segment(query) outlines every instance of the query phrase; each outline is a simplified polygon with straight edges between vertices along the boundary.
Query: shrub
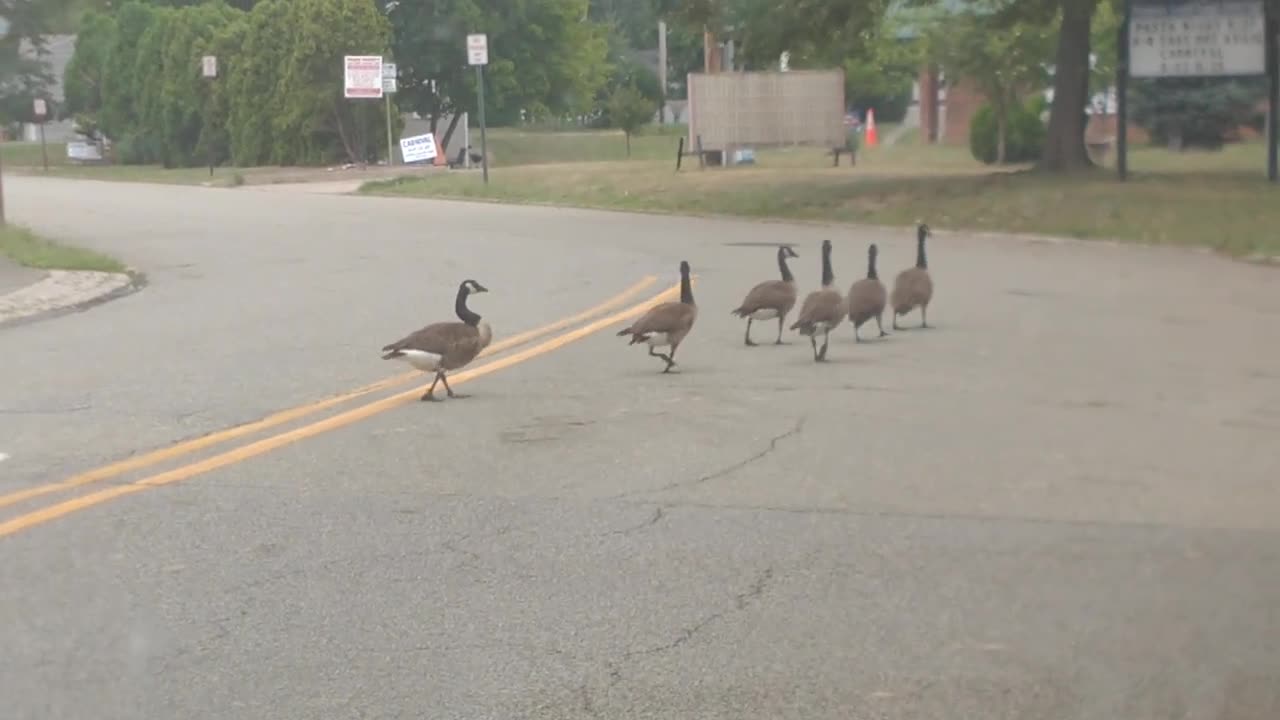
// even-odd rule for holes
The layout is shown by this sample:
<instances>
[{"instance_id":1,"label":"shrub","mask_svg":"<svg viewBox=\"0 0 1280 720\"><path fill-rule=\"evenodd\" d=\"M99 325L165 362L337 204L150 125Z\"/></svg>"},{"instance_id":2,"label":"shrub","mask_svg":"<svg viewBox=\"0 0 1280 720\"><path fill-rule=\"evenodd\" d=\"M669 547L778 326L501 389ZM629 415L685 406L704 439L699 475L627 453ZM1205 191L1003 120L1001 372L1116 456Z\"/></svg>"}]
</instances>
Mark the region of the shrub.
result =
<instances>
[{"instance_id":1,"label":"shrub","mask_svg":"<svg viewBox=\"0 0 1280 720\"><path fill-rule=\"evenodd\" d=\"M1046 135L1046 129L1040 118L1040 113L1044 106L1044 97L1036 96L1024 104L1010 108L1006 138L1006 163L1019 163L1033 161L1041 155ZM996 120L993 108L985 103L971 118L969 144L973 157L986 165L996 163L998 141Z\"/></svg>"}]
</instances>

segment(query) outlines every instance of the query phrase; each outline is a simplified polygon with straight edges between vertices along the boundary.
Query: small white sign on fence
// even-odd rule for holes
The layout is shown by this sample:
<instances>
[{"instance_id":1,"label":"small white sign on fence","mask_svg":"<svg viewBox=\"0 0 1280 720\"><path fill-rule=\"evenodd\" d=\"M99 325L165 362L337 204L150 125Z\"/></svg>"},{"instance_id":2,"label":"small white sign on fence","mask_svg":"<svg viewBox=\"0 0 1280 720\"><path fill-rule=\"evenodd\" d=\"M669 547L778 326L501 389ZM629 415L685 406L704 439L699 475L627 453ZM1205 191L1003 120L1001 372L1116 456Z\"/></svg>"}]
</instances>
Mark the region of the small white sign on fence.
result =
<instances>
[{"instance_id":1,"label":"small white sign on fence","mask_svg":"<svg viewBox=\"0 0 1280 720\"><path fill-rule=\"evenodd\" d=\"M400 139L400 144L403 160L405 164L434 160L439 153L432 133L404 138Z\"/></svg>"},{"instance_id":2,"label":"small white sign on fence","mask_svg":"<svg viewBox=\"0 0 1280 720\"><path fill-rule=\"evenodd\" d=\"M205 78L216 78L218 74L218 65L217 56L207 55L202 57L202 76Z\"/></svg>"},{"instance_id":3,"label":"small white sign on fence","mask_svg":"<svg viewBox=\"0 0 1280 720\"><path fill-rule=\"evenodd\" d=\"M472 34L467 36L467 48L469 65L488 65L488 57L487 34Z\"/></svg>"},{"instance_id":4,"label":"small white sign on fence","mask_svg":"<svg viewBox=\"0 0 1280 720\"><path fill-rule=\"evenodd\" d=\"M383 64L381 56L344 56L344 97L351 99L380 99L383 95L383 84L382 80Z\"/></svg>"}]
</instances>

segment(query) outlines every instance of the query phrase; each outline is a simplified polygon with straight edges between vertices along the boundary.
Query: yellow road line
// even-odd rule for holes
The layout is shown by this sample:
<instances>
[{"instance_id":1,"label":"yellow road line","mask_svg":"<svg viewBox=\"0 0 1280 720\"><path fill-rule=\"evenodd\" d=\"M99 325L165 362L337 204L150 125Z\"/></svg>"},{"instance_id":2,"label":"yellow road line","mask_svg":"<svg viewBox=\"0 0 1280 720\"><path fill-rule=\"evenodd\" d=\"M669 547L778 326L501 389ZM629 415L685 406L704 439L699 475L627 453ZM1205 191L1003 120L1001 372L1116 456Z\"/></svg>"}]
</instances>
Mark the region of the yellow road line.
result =
<instances>
[{"instance_id":1,"label":"yellow road line","mask_svg":"<svg viewBox=\"0 0 1280 720\"><path fill-rule=\"evenodd\" d=\"M210 471L237 463L327 431L342 427L391 409L411 403L421 395L424 387L403 392L351 409L304 426L247 444L191 464L156 474L128 484L118 485L33 511L0 524L0 538L116 498L188 479ZM453 376L452 385L458 385L553 351L626 319L638 315L658 303L678 297L679 289L677 285L642 303L536 345Z\"/></svg>"},{"instance_id":2,"label":"yellow road line","mask_svg":"<svg viewBox=\"0 0 1280 720\"><path fill-rule=\"evenodd\" d=\"M101 481L201 450L217 444L293 421L371 393L405 383L422 375L418 372L410 371L339 395L272 414L259 420L218 431L87 471L62 481L33 487L0 496L0 508L52 493ZM618 307L657 281L656 276L647 276L617 295L600 304L574 315L493 343L478 356L485 357L528 342Z\"/></svg>"}]
</instances>

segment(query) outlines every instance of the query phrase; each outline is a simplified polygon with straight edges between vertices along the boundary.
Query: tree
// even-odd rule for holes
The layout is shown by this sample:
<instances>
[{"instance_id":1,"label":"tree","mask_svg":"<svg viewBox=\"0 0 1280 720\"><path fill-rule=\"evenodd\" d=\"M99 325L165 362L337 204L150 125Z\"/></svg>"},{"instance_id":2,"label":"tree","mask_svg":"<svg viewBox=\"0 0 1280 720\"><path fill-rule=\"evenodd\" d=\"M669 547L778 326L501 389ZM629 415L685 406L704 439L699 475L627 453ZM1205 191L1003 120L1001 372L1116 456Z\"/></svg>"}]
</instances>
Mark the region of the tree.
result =
<instances>
[{"instance_id":1,"label":"tree","mask_svg":"<svg viewBox=\"0 0 1280 720\"><path fill-rule=\"evenodd\" d=\"M452 116L441 142L448 145L462 112L476 108L474 70L466 64L465 36L482 32L488 35L489 64L485 69L487 113L498 123L522 116L534 119L589 111L598 89L605 83L608 74L606 28L587 19L587 0L525 0L518 4L488 0L408 0L387 3L400 84L399 102L429 119L431 131L439 136L439 120Z\"/></svg>"},{"instance_id":2,"label":"tree","mask_svg":"<svg viewBox=\"0 0 1280 720\"><path fill-rule=\"evenodd\" d=\"M1131 110L1134 122L1147 129L1153 141L1178 151L1192 147L1220 149L1229 132L1236 129L1266 95L1265 77L1235 79L1190 77L1186 78L1159 78L1135 80L1130 93Z\"/></svg>"},{"instance_id":3,"label":"tree","mask_svg":"<svg viewBox=\"0 0 1280 720\"><path fill-rule=\"evenodd\" d=\"M928 41L932 56L950 76L954 75L972 82L991 106L996 126L996 164L1003 164L1006 160L1007 141L1010 113L1030 93L1042 88L1048 75L1046 65L1051 53L1052 29L1043 25L996 17L993 12L1000 8L975 6L949 16L929 30Z\"/></svg>"},{"instance_id":4,"label":"tree","mask_svg":"<svg viewBox=\"0 0 1280 720\"><path fill-rule=\"evenodd\" d=\"M651 121L657 108L656 104L642 93L633 84L617 88L608 101L607 110L610 122L613 126L623 130L626 143L627 158L631 157L631 136Z\"/></svg>"},{"instance_id":5,"label":"tree","mask_svg":"<svg viewBox=\"0 0 1280 720\"><path fill-rule=\"evenodd\" d=\"M46 51L45 35L49 34L64 5L64 0L0 0L0 18L7 23L7 30L0 40L0 123L6 124L33 119L33 99L47 97L49 87L53 79L47 61L42 57Z\"/></svg>"}]
</instances>

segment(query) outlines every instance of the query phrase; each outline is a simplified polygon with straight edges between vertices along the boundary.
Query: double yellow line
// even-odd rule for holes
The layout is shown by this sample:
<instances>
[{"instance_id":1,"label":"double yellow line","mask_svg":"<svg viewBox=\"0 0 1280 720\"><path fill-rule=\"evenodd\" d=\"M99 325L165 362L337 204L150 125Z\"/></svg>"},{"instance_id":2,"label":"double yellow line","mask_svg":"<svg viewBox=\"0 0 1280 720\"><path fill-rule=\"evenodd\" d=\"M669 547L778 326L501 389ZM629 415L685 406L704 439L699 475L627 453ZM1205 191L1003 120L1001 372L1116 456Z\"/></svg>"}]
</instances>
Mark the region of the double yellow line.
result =
<instances>
[{"instance_id":1,"label":"double yellow line","mask_svg":"<svg viewBox=\"0 0 1280 720\"><path fill-rule=\"evenodd\" d=\"M118 497L177 482L260 455L306 438L344 426L414 401L421 395L422 387L376 400L300 427L273 435L180 467L68 500L0 522L0 538ZM109 479L302 418L360 397L422 377L420 373L408 372L330 398L276 413L256 421L219 431L98 468L63 480L0 496L0 508L60 491L68 490ZM649 299L523 350L450 376L450 385L458 385L553 351L647 310L654 305L677 297L680 288L676 285ZM648 276L618 295L601 304L575 315L492 344L480 356L489 356L563 329L617 307L657 281L656 277Z\"/></svg>"}]
</instances>

